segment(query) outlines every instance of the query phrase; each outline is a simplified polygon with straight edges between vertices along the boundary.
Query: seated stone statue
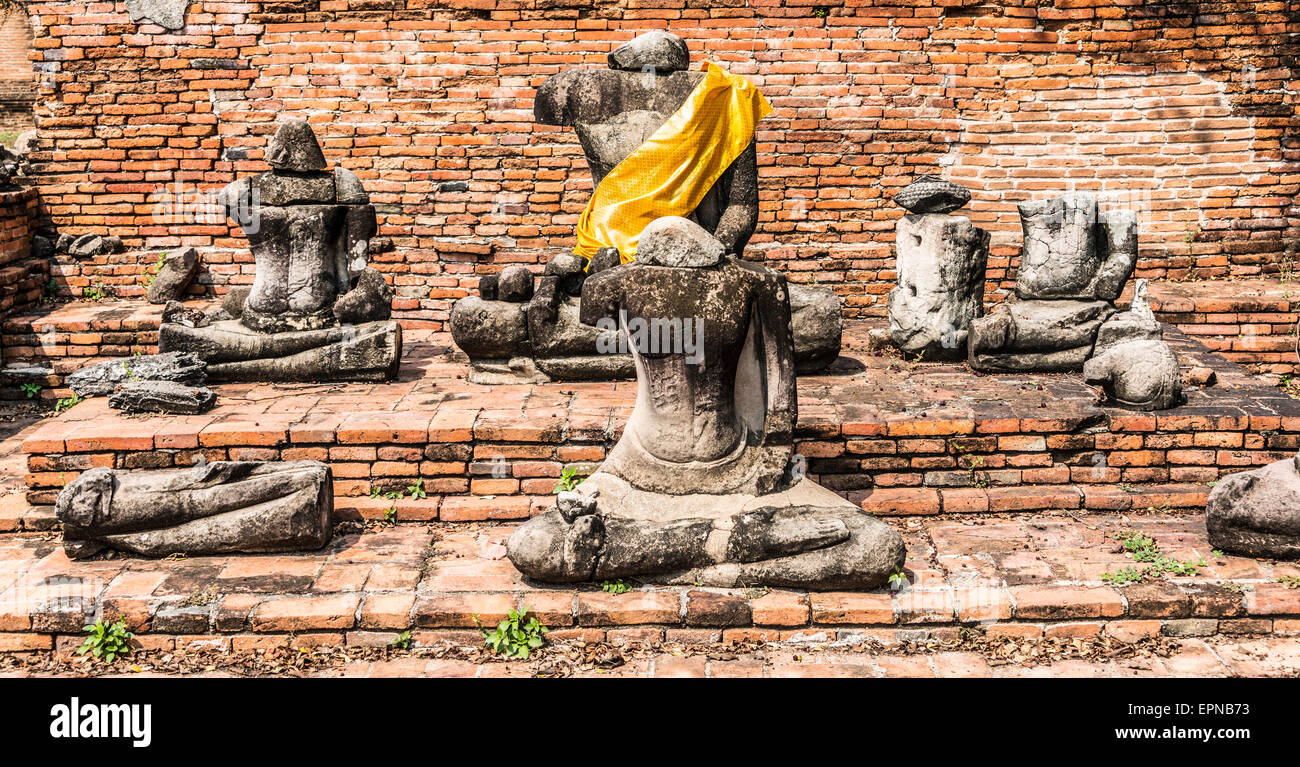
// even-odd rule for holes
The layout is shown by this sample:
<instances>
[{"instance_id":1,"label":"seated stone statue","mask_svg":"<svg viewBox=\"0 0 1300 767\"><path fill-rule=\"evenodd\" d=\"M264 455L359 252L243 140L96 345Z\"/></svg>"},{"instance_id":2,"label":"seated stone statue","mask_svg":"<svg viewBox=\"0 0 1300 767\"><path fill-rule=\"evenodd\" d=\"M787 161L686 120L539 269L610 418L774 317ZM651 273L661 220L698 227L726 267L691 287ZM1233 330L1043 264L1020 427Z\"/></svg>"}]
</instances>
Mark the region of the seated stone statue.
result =
<instances>
[{"instance_id":1,"label":"seated stone statue","mask_svg":"<svg viewBox=\"0 0 1300 767\"><path fill-rule=\"evenodd\" d=\"M1130 210L1099 214L1095 197L1087 193L1072 193L1050 200L1020 203L1019 211L1025 239L1016 281L1015 299L999 305L990 315L972 320L968 346L969 363L976 370L992 372L1056 372L1079 371L1090 356L1101 324L1115 311L1113 306L1135 266L1137 253L1136 217Z\"/></svg>"},{"instance_id":2,"label":"seated stone statue","mask_svg":"<svg viewBox=\"0 0 1300 767\"><path fill-rule=\"evenodd\" d=\"M1216 548L1249 556L1282 559L1300 559L1300 456L1294 456L1260 468L1230 475L1219 480L1210 493L1207 505L1207 524L1209 544Z\"/></svg>"},{"instance_id":3,"label":"seated stone statue","mask_svg":"<svg viewBox=\"0 0 1300 767\"><path fill-rule=\"evenodd\" d=\"M635 256L632 252L621 253L615 242L589 244L580 225L578 262L567 254L551 260L534 291L531 284L521 290L503 289L526 280L514 267L480 281L479 296L461 299L453 308L449 326L455 343L471 357L470 380L481 383L549 380L602 380L633 375L631 358L624 353L610 359L609 347L626 348L615 338L579 324L577 306L583 279ZM658 30L638 37L609 53L607 69L567 69L545 81L538 90L533 111L539 124L572 126L577 133L597 190L613 170L644 146L672 118L685 122L684 106L711 72L689 70L689 52L683 39ZM732 147L739 149L691 211L681 212L713 234L731 256L740 257L756 226L758 213L757 154L751 131ZM837 359L842 327L840 299L826 287L802 286L789 294L795 316L795 353L800 372L819 370ZM651 206L643 215L650 220L676 212ZM735 136L714 136L724 144Z\"/></svg>"},{"instance_id":4,"label":"seated stone statue","mask_svg":"<svg viewBox=\"0 0 1300 767\"><path fill-rule=\"evenodd\" d=\"M236 552L262 552L319 549L332 535L333 490L332 475L328 465L313 461L279 463L216 461L185 470L123 471L97 467L83 473L65 487L56 501L56 514L63 526L65 551L71 558L82 558L109 548L157 558L178 553L194 555Z\"/></svg>"},{"instance_id":5,"label":"seated stone statue","mask_svg":"<svg viewBox=\"0 0 1300 767\"><path fill-rule=\"evenodd\" d=\"M379 273L367 267L366 254L376 228L375 213L358 178L342 167L329 170L313 131L305 120L282 120L264 155L272 171L233 182L220 193L229 216L238 222L247 237L257 267L254 282L245 299L226 312L235 318L214 322L164 322L159 331L161 351L191 351L208 363L207 374L214 380L278 381L381 380L395 376L400 363L401 329L390 317L392 292Z\"/></svg>"},{"instance_id":6,"label":"seated stone statue","mask_svg":"<svg viewBox=\"0 0 1300 767\"><path fill-rule=\"evenodd\" d=\"M592 325L613 317L626 332L637 372L638 392L635 407L621 437L602 466L573 492L559 495L557 508L525 522L507 541L508 557L527 576L548 582L573 582L633 576L718 586L765 585L820 589L880 587L904 561L905 549L899 533L846 500L789 471L797 409L789 303L785 280L770 270L731 257L723 243L691 220L666 216L647 227L641 237L637 261L606 269L588 278L583 286L580 320Z\"/></svg>"}]
</instances>

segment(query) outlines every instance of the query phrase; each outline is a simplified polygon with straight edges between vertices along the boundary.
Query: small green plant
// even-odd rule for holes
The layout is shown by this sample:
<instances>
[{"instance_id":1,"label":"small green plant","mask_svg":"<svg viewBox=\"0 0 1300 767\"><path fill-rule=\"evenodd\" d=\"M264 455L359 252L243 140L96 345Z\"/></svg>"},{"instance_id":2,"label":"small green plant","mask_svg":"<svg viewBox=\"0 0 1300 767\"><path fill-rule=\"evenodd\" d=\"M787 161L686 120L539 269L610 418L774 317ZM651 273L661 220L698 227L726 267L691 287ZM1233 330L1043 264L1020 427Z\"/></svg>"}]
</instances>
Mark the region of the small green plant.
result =
<instances>
[{"instance_id":1,"label":"small green plant","mask_svg":"<svg viewBox=\"0 0 1300 767\"><path fill-rule=\"evenodd\" d=\"M894 571L889 575L888 582L892 590L897 590L902 589L908 585L909 581L905 573L901 568L895 567Z\"/></svg>"},{"instance_id":2,"label":"small green plant","mask_svg":"<svg viewBox=\"0 0 1300 767\"><path fill-rule=\"evenodd\" d=\"M1150 565L1140 570L1133 567L1126 567L1114 573L1107 572L1102 575L1102 581L1112 585L1125 585L1149 578L1160 578L1166 575L1185 576L1195 575L1208 564L1202 559L1181 561L1173 559L1163 554L1157 542L1150 537L1136 532L1124 533L1120 538L1123 549L1135 562L1144 563Z\"/></svg>"},{"instance_id":3,"label":"small green plant","mask_svg":"<svg viewBox=\"0 0 1300 767\"><path fill-rule=\"evenodd\" d=\"M1284 575L1277 578L1278 583L1289 589L1300 589L1300 576L1292 575Z\"/></svg>"},{"instance_id":4,"label":"small green plant","mask_svg":"<svg viewBox=\"0 0 1300 767\"><path fill-rule=\"evenodd\" d=\"M83 398L74 392L72 396L58 399L55 408L55 414L61 413L71 408L81 402Z\"/></svg>"},{"instance_id":5,"label":"small green plant","mask_svg":"<svg viewBox=\"0 0 1300 767\"><path fill-rule=\"evenodd\" d=\"M82 655L88 654L112 664L117 657L131 653L128 642L135 635L126 629L125 618L119 618L115 623L107 624L101 620L85 626L83 630L87 632L88 636L77 652Z\"/></svg>"},{"instance_id":6,"label":"small green plant","mask_svg":"<svg viewBox=\"0 0 1300 767\"><path fill-rule=\"evenodd\" d=\"M581 482L583 479L577 476L577 469L574 467L567 467L562 470L561 475L553 492L555 494L565 491L573 491Z\"/></svg>"},{"instance_id":7,"label":"small green plant","mask_svg":"<svg viewBox=\"0 0 1300 767\"><path fill-rule=\"evenodd\" d=\"M396 523L397 519L397 511L396 507L390 507L384 511L384 521L390 524Z\"/></svg>"},{"instance_id":8,"label":"small green plant","mask_svg":"<svg viewBox=\"0 0 1300 767\"><path fill-rule=\"evenodd\" d=\"M132 371L124 359L121 363L124 371L130 379L131 381L135 382L139 381L138 377Z\"/></svg>"},{"instance_id":9,"label":"small green plant","mask_svg":"<svg viewBox=\"0 0 1300 767\"><path fill-rule=\"evenodd\" d=\"M1119 586L1127 585L1138 582L1142 580L1142 576L1135 567L1130 566L1120 569L1114 573L1108 572L1104 573L1101 577L1102 581L1110 585Z\"/></svg>"},{"instance_id":10,"label":"small green plant","mask_svg":"<svg viewBox=\"0 0 1300 767\"><path fill-rule=\"evenodd\" d=\"M1211 557L1217 560L1225 558L1225 552L1221 550L1215 549L1211 551Z\"/></svg>"},{"instance_id":11,"label":"small green plant","mask_svg":"<svg viewBox=\"0 0 1300 767\"><path fill-rule=\"evenodd\" d=\"M533 651L544 645L544 636L549 630L534 617L527 617L528 609L525 607L518 611L508 609L507 618L503 620L491 631L484 629L478 619L477 614L472 617L479 628L488 649L497 654L516 659L527 660Z\"/></svg>"},{"instance_id":12,"label":"small green plant","mask_svg":"<svg viewBox=\"0 0 1300 767\"><path fill-rule=\"evenodd\" d=\"M100 285L96 284L83 289L82 294L83 299L94 302L103 301L106 297L105 289Z\"/></svg>"},{"instance_id":13,"label":"small green plant","mask_svg":"<svg viewBox=\"0 0 1300 767\"><path fill-rule=\"evenodd\" d=\"M373 499L378 499L383 497L384 493L383 488L375 486L370 489L369 497Z\"/></svg>"},{"instance_id":14,"label":"small green plant","mask_svg":"<svg viewBox=\"0 0 1300 767\"><path fill-rule=\"evenodd\" d=\"M423 478L417 478L413 485L408 486L406 492L409 493L412 498L417 500L427 498L428 494L423 487Z\"/></svg>"},{"instance_id":15,"label":"small green plant","mask_svg":"<svg viewBox=\"0 0 1300 767\"><path fill-rule=\"evenodd\" d=\"M144 283L146 287L150 287L156 279L156 278L161 271L166 261L167 253L159 253L158 260L149 269Z\"/></svg>"},{"instance_id":16,"label":"small green plant","mask_svg":"<svg viewBox=\"0 0 1300 767\"><path fill-rule=\"evenodd\" d=\"M38 396L43 387L39 384L32 382L21 383L20 389L29 400Z\"/></svg>"},{"instance_id":17,"label":"small green plant","mask_svg":"<svg viewBox=\"0 0 1300 767\"><path fill-rule=\"evenodd\" d=\"M1222 586L1224 589L1238 593L1243 593L1245 590L1245 585L1237 582L1228 581L1223 583Z\"/></svg>"},{"instance_id":18,"label":"small green plant","mask_svg":"<svg viewBox=\"0 0 1300 767\"><path fill-rule=\"evenodd\" d=\"M407 630L401 633L389 643L390 646L401 650L409 650L412 644L411 631Z\"/></svg>"},{"instance_id":19,"label":"small green plant","mask_svg":"<svg viewBox=\"0 0 1300 767\"><path fill-rule=\"evenodd\" d=\"M609 580L603 581L600 585L602 591L612 594L622 594L631 590L631 586L621 579Z\"/></svg>"},{"instance_id":20,"label":"small green plant","mask_svg":"<svg viewBox=\"0 0 1300 767\"><path fill-rule=\"evenodd\" d=\"M815 7L810 11L810 15L816 18L826 18L828 15L828 9L823 7Z\"/></svg>"}]
</instances>

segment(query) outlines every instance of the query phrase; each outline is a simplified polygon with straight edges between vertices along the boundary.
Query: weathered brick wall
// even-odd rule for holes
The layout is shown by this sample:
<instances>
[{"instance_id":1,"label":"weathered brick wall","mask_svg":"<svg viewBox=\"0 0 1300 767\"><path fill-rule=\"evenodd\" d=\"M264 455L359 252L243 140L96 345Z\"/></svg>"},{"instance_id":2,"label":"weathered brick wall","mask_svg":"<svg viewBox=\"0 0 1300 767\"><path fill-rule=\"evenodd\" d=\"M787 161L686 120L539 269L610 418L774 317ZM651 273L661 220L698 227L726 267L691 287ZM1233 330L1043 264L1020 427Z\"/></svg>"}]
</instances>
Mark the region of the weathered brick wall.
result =
<instances>
[{"instance_id":1,"label":"weathered brick wall","mask_svg":"<svg viewBox=\"0 0 1300 767\"><path fill-rule=\"evenodd\" d=\"M687 39L696 62L709 56L758 83L776 109L759 127L762 215L749 252L798 279L834 284L852 316L878 314L892 281L893 191L920 172L939 172L976 187L971 216L996 232L989 289L1006 288L1020 243L1013 203L1073 189L1095 189L1106 203L1139 208L1144 232L1139 273L1148 277L1269 274L1293 255L1298 228L1295 33L1300 31L1300 0L1165 2L1142 0L886 0L879 2L740 0L312 0L308 2L192 2L181 33L131 23L123 3L31 2L37 32L33 55L42 74L36 166L47 211L62 231L119 233L130 247L200 246L236 251L212 269L214 283L248 282L252 267L238 235L217 222L176 223L156 214L167 183L208 190L265 167L257 158L275 119L282 112L310 117L329 155L364 179L398 248L376 260L398 288L400 316L438 323L476 275L512 263L536 263L572 245L572 228L590 192L589 178L574 133L533 124L531 95L542 79L568 66L601 65L608 49L646 29L667 27Z\"/></svg>"},{"instance_id":2,"label":"weathered brick wall","mask_svg":"<svg viewBox=\"0 0 1300 767\"><path fill-rule=\"evenodd\" d=\"M37 212L37 198L33 189L0 192L0 317L32 305L40 298L49 272L48 260L37 261L31 258L32 225Z\"/></svg>"},{"instance_id":3,"label":"weathered brick wall","mask_svg":"<svg viewBox=\"0 0 1300 767\"><path fill-rule=\"evenodd\" d=\"M30 55L32 35L28 18L20 7L8 11L0 10L0 132L8 132L28 130L34 126L32 104L35 94L35 79Z\"/></svg>"}]
</instances>

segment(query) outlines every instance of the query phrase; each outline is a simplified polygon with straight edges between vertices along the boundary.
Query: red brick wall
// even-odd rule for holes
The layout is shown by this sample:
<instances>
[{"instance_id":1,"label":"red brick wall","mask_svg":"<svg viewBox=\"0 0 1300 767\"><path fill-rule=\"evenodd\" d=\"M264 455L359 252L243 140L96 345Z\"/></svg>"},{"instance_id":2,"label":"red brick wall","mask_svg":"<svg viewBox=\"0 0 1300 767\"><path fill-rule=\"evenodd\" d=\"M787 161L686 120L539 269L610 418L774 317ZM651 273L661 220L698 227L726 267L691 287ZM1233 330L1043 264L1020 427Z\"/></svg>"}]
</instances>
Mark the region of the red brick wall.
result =
<instances>
[{"instance_id":1,"label":"red brick wall","mask_svg":"<svg viewBox=\"0 0 1300 767\"><path fill-rule=\"evenodd\" d=\"M37 211L37 197L32 189L0 192L0 318L12 311L28 307L40 298L49 274L48 261L35 262L31 258L32 225Z\"/></svg>"},{"instance_id":2,"label":"red brick wall","mask_svg":"<svg viewBox=\"0 0 1300 767\"><path fill-rule=\"evenodd\" d=\"M845 297L849 316L880 314L892 283L893 191L920 172L941 172L977 187L971 215L996 233L989 288L1006 287L1020 242L1013 203L1080 188L1142 211L1141 275L1151 277L1267 274L1294 251L1298 228L1295 33L1300 32L1300 0L1165 3L1145 0L884 0L880 2L741 0L395 0L224 3L194 0L181 35L131 23L123 3L31 2L37 28L34 57L49 73L37 111L42 143L35 158L44 202L63 232L116 232L132 247L196 246L241 249L243 240L224 225L161 223L152 216L159 186L177 181L207 189L265 168L256 158L278 113L306 115L317 125L327 156L359 173L382 212L382 229L399 247L377 260L397 286L399 315L438 322L478 272L542 260L572 244L572 227L590 192L589 178L574 133L533 124L531 95L542 79L568 66L601 65L608 49L646 29L667 27L687 39L696 62L708 55L759 84L776 109L759 129L762 212L749 252L800 280L832 283ZM239 251L214 268L215 284L251 281L251 261Z\"/></svg>"},{"instance_id":3,"label":"red brick wall","mask_svg":"<svg viewBox=\"0 0 1300 767\"><path fill-rule=\"evenodd\" d=\"M29 59L32 37L29 20L21 7L8 11L0 10L0 132L28 130L34 126L32 110L35 88L35 80L32 63Z\"/></svg>"}]
</instances>

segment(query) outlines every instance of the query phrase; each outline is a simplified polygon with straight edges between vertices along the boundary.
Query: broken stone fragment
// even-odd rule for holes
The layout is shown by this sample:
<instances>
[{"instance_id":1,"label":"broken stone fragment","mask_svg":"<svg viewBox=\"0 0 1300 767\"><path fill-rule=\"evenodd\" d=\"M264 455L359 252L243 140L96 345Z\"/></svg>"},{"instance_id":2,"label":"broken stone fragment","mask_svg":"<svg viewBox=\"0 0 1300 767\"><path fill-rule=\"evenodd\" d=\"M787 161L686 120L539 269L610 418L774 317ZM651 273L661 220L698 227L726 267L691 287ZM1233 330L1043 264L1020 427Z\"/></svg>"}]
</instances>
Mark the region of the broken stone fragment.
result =
<instances>
[{"instance_id":1,"label":"broken stone fragment","mask_svg":"<svg viewBox=\"0 0 1300 767\"><path fill-rule=\"evenodd\" d=\"M1208 496L1206 520L1209 544L1216 548L1248 556L1295 560L1300 554L1300 457L1291 457L1257 469L1230 475L1219 480Z\"/></svg>"},{"instance_id":2,"label":"broken stone fragment","mask_svg":"<svg viewBox=\"0 0 1300 767\"><path fill-rule=\"evenodd\" d=\"M507 267L497 275L497 299L504 302L521 303L527 302L532 297L534 290L534 275L529 269L523 266L516 265Z\"/></svg>"},{"instance_id":3,"label":"broken stone fragment","mask_svg":"<svg viewBox=\"0 0 1300 767\"><path fill-rule=\"evenodd\" d=\"M657 219L645 227L639 238L637 248L637 261L643 264L683 268L696 268L710 266L719 263L726 251L722 243L712 234L690 219L676 216L665 216Z\"/></svg>"},{"instance_id":4,"label":"broken stone fragment","mask_svg":"<svg viewBox=\"0 0 1300 767\"><path fill-rule=\"evenodd\" d=\"M151 22L170 30L178 30L185 26L185 13L191 0L126 0L126 8L133 22Z\"/></svg>"},{"instance_id":5,"label":"broken stone fragment","mask_svg":"<svg viewBox=\"0 0 1300 767\"><path fill-rule=\"evenodd\" d=\"M641 35L613 50L607 57L608 66L612 69L630 71L652 71L663 74L687 69L689 65L689 50L684 41L679 37L661 30L655 30Z\"/></svg>"},{"instance_id":6,"label":"broken stone fragment","mask_svg":"<svg viewBox=\"0 0 1300 767\"><path fill-rule=\"evenodd\" d=\"M199 414L210 410L216 402L216 393L205 387L194 387L169 381L138 381L122 385L108 398L109 407L131 414L146 413Z\"/></svg>"},{"instance_id":7,"label":"broken stone fragment","mask_svg":"<svg viewBox=\"0 0 1300 767\"><path fill-rule=\"evenodd\" d=\"M202 327L210 324L211 320L210 316L199 310L187 307L179 301L169 301L164 308L161 319L162 323L178 323L190 327Z\"/></svg>"},{"instance_id":8,"label":"broken stone fragment","mask_svg":"<svg viewBox=\"0 0 1300 767\"><path fill-rule=\"evenodd\" d=\"M841 299L829 287L797 284L789 284L788 288L796 369L799 374L810 373L823 369L835 361L840 352L843 332L842 305Z\"/></svg>"},{"instance_id":9,"label":"broken stone fragment","mask_svg":"<svg viewBox=\"0 0 1300 767\"><path fill-rule=\"evenodd\" d=\"M1166 342L1156 340L1136 340L1122 342L1109 347L1087 360L1083 367L1083 377L1087 383L1101 386L1111 402L1127 408L1146 411L1168 409L1182 402L1182 381L1177 358Z\"/></svg>"},{"instance_id":10,"label":"broken stone fragment","mask_svg":"<svg viewBox=\"0 0 1300 767\"><path fill-rule=\"evenodd\" d=\"M923 175L899 191L894 197L894 202L915 214L945 214L961 208L971 200L971 192L960 185L931 175Z\"/></svg>"},{"instance_id":11,"label":"broken stone fragment","mask_svg":"<svg viewBox=\"0 0 1300 767\"><path fill-rule=\"evenodd\" d=\"M1187 368L1183 373L1183 379L1186 386L1206 387L1214 385L1217 377L1216 373L1212 368L1200 366Z\"/></svg>"},{"instance_id":12,"label":"broken stone fragment","mask_svg":"<svg viewBox=\"0 0 1300 767\"><path fill-rule=\"evenodd\" d=\"M371 268L366 268L356 279L355 285L351 289L336 300L333 311L337 320L343 324L359 324L390 319L393 291L379 272Z\"/></svg>"},{"instance_id":13,"label":"broken stone fragment","mask_svg":"<svg viewBox=\"0 0 1300 767\"><path fill-rule=\"evenodd\" d=\"M200 260L198 252L193 248L188 248L182 251L166 254L164 263L150 285L146 295L148 302L156 304L165 304L170 301L181 299L197 275Z\"/></svg>"},{"instance_id":14,"label":"broken stone fragment","mask_svg":"<svg viewBox=\"0 0 1300 767\"><path fill-rule=\"evenodd\" d=\"M86 234L72 240L67 247L67 252L71 255L81 257L117 253L122 252L123 244L120 238L115 236L103 236L92 234Z\"/></svg>"},{"instance_id":15,"label":"broken stone fragment","mask_svg":"<svg viewBox=\"0 0 1300 767\"><path fill-rule=\"evenodd\" d=\"M204 384L207 379L205 362L196 355L182 351L174 351L151 355L143 355L109 360L84 367L68 375L64 382L81 397L109 395L121 384L131 381L171 381L192 386Z\"/></svg>"},{"instance_id":16,"label":"broken stone fragment","mask_svg":"<svg viewBox=\"0 0 1300 767\"><path fill-rule=\"evenodd\" d=\"M244 285L240 286L231 286L225 295L222 300L221 307L231 318L238 319L242 314L244 304L248 297L251 291L251 286Z\"/></svg>"}]
</instances>

